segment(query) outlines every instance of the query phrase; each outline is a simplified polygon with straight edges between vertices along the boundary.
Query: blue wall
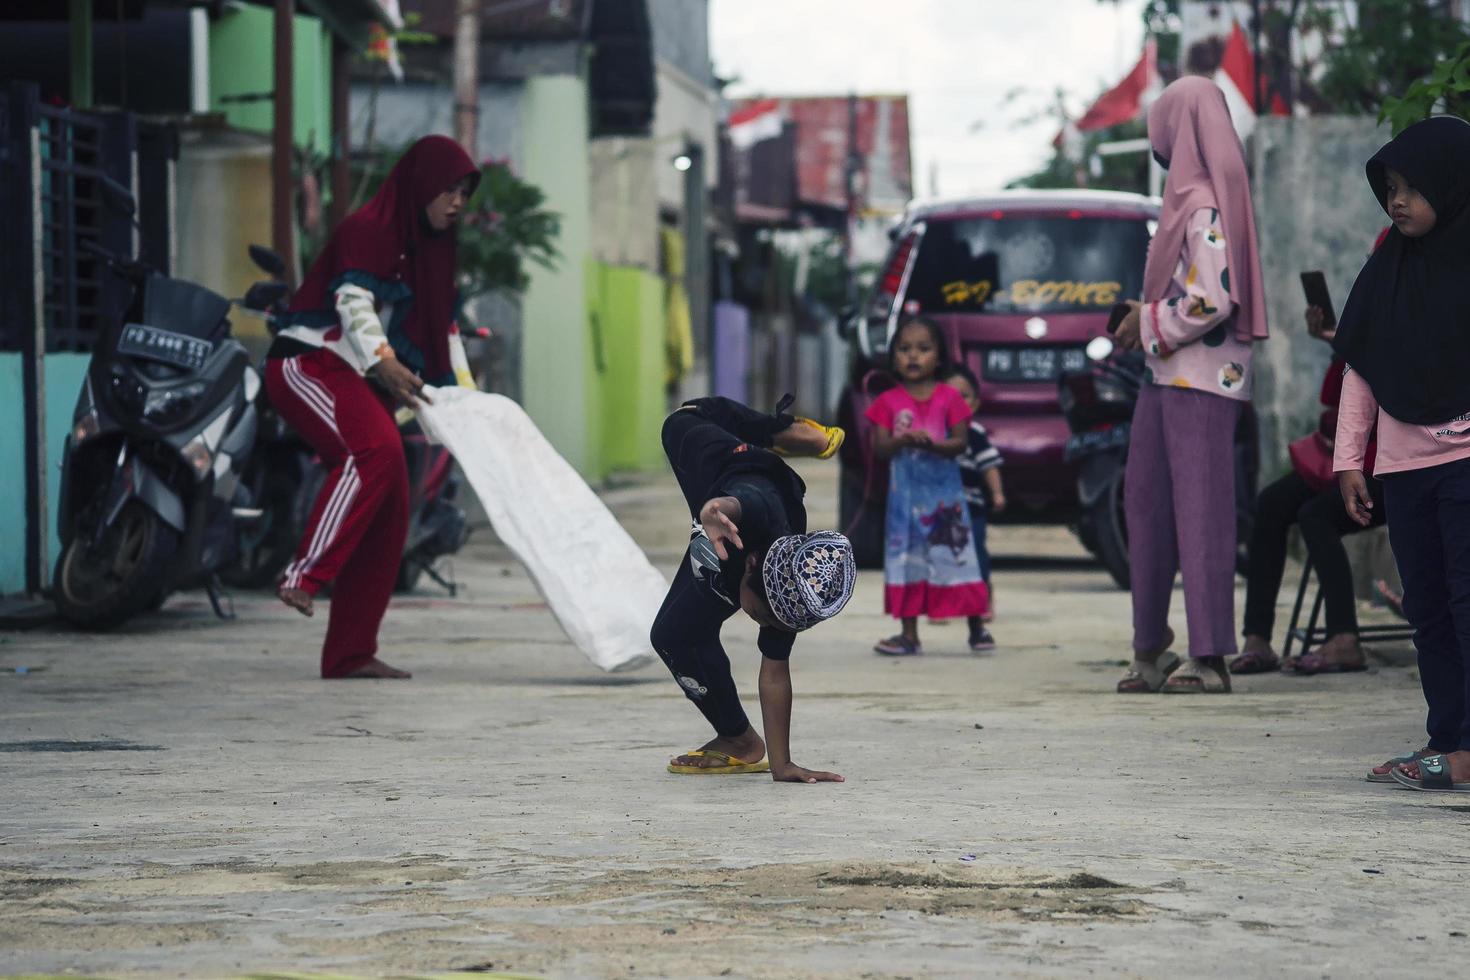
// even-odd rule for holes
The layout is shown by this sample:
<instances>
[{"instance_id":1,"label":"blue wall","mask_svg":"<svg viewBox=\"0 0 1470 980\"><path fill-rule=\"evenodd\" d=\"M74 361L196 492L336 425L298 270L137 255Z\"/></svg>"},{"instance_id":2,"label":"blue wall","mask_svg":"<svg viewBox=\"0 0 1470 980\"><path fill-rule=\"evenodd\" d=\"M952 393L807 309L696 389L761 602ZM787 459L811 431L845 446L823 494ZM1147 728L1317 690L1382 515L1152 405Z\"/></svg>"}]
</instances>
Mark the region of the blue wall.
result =
<instances>
[{"instance_id":1,"label":"blue wall","mask_svg":"<svg viewBox=\"0 0 1470 980\"><path fill-rule=\"evenodd\" d=\"M22 357L19 353L0 353L0 595L22 592L25 587L25 523L26 519L25 466L25 404L23 384Z\"/></svg>"},{"instance_id":2,"label":"blue wall","mask_svg":"<svg viewBox=\"0 0 1470 980\"><path fill-rule=\"evenodd\" d=\"M45 425L47 501L48 543L42 572L44 583L48 585L60 551L60 543L57 527L62 455L65 441L70 429L78 395L82 388L91 354L55 353L45 356Z\"/></svg>"},{"instance_id":3,"label":"blue wall","mask_svg":"<svg viewBox=\"0 0 1470 980\"><path fill-rule=\"evenodd\" d=\"M26 508L25 405L21 354L15 353L0 354L0 595L26 592ZM58 353L44 357L45 418L45 461L47 542L43 565L43 586L49 585L49 578L59 554L60 544L56 523L59 500L62 453L78 394L84 381L90 354Z\"/></svg>"}]
</instances>

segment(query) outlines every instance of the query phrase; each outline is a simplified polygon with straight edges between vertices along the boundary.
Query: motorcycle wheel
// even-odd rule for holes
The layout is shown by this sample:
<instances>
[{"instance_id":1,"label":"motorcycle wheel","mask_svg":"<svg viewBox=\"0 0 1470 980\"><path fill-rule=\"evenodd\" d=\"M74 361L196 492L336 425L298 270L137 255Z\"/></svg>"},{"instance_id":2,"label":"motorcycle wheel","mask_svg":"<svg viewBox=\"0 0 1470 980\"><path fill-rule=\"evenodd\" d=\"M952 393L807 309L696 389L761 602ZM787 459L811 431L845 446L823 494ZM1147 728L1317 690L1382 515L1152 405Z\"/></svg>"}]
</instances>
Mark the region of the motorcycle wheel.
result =
<instances>
[{"instance_id":1,"label":"motorcycle wheel","mask_svg":"<svg viewBox=\"0 0 1470 980\"><path fill-rule=\"evenodd\" d=\"M148 508L136 500L128 503L97 545L91 545L92 531L85 516L58 561L54 578L54 600L60 614L68 622L83 629L101 631L115 627L135 615L149 609L162 597L158 584L167 577L168 566L177 549L180 535ZM94 513L87 515L96 520L101 515Z\"/></svg>"},{"instance_id":2,"label":"motorcycle wheel","mask_svg":"<svg viewBox=\"0 0 1470 980\"><path fill-rule=\"evenodd\" d=\"M1130 589L1130 571L1126 519L1124 511L1124 471L1121 467L1084 518L1090 525L1091 536L1097 541L1094 553L1119 588L1126 591Z\"/></svg>"}]
</instances>

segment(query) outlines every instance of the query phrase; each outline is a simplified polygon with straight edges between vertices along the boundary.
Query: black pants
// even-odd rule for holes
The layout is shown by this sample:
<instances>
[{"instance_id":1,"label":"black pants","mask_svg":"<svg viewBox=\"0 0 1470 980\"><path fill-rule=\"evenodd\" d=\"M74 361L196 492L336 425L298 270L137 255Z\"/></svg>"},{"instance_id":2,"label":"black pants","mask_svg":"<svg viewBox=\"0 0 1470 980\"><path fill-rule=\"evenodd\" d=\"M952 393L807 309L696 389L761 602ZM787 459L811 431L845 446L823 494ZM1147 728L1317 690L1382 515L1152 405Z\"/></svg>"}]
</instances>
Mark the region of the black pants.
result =
<instances>
[{"instance_id":1,"label":"black pants","mask_svg":"<svg viewBox=\"0 0 1470 980\"><path fill-rule=\"evenodd\" d=\"M1426 725L1431 749L1441 752L1470 750L1470 596L1470 458L1434 467L1385 475L1390 539L1404 588L1404 610L1414 628L1420 678L1428 708Z\"/></svg>"},{"instance_id":2,"label":"black pants","mask_svg":"<svg viewBox=\"0 0 1470 980\"><path fill-rule=\"evenodd\" d=\"M739 609L694 575L687 551L651 630L651 643L680 686L720 736L735 737L744 734L750 726L733 679L729 660L720 640L720 626ZM704 398L688 404L693 407L674 412L664 423L662 438L665 451L694 520L729 467L732 456L743 443L769 448L774 434L790 424L790 419L762 414L728 398ZM738 603L738 593L730 598Z\"/></svg>"},{"instance_id":3,"label":"black pants","mask_svg":"<svg viewBox=\"0 0 1470 980\"><path fill-rule=\"evenodd\" d=\"M691 401L666 419L662 432L663 448L690 509L691 517L697 520L700 509L713 496L712 489L726 471L733 453L744 443L764 448L770 447L776 433L790 426L793 418L785 415L767 415L725 397L708 397Z\"/></svg>"},{"instance_id":4,"label":"black pants","mask_svg":"<svg viewBox=\"0 0 1470 980\"><path fill-rule=\"evenodd\" d=\"M1323 592L1328 636L1358 632L1351 568L1341 540L1342 536L1363 529L1348 516L1336 484L1317 492L1294 472L1265 487L1258 496L1250 545L1243 633L1270 639L1273 630L1276 604L1285 566L1288 530L1293 523L1298 524ZM1385 521L1383 484L1370 478L1368 484L1374 500L1373 527Z\"/></svg>"}]
</instances>

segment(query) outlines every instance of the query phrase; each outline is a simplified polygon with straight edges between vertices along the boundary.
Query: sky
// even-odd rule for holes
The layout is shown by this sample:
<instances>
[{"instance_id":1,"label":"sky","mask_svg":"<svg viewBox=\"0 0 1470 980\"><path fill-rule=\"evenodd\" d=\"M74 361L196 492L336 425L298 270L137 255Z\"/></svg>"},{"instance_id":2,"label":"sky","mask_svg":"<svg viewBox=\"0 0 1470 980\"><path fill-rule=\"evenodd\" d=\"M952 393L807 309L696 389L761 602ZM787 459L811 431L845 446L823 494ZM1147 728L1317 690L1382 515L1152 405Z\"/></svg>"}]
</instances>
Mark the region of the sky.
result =
<instances>
[{"instance_id":1,"label":"sky","mask_svg":"<svg viewBox=\"0 0 1470 980\"><path fill-rule=\"evenodd\" d=\"M1127 74L1142 52L1144 0L914 0L710 0L710 38L716 74L739 81L726 90L733 97L758 95L909 94L915 195L956 195L993 190L1045 164L1060 123L1052 116L1037 118L1038 113L1054 104L1060 87L1068 112L1075 116L1098 94Z\"/></svg>"}]
</instances>

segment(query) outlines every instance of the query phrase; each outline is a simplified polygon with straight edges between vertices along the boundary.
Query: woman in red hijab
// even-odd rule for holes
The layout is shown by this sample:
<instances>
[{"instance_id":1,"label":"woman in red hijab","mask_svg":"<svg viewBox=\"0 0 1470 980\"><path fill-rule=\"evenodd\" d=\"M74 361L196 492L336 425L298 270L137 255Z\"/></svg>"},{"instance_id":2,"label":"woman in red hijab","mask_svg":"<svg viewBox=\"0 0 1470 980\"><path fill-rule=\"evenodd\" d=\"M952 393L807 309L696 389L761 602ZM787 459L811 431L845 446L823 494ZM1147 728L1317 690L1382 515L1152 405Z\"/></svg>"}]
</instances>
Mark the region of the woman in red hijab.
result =
<instances>
[{"instance_id":1,"label":"woman in red hijab","mask_svg":"<svg viewBox=\"0 0 1470 980\"><path fill-rule=\"evenodd\" d=\"M407 473L399 432L393 418L394 400L414 407L425 383L442 384L468 380L467 364L455 324L455 222L478 183L479 171L467 153L449 137L431 136L417 141L397 163L373 199L343 221L304 279L267 358L266 384L273 406L314 448L329 469L295 559L283 576L277 593L286 604L311 617L314 597L326 584L335 582L320 671L325 678L406 678L410 675L377 659L377 631L395 583L409 521Z\"/></svg>"}]
</instances>

